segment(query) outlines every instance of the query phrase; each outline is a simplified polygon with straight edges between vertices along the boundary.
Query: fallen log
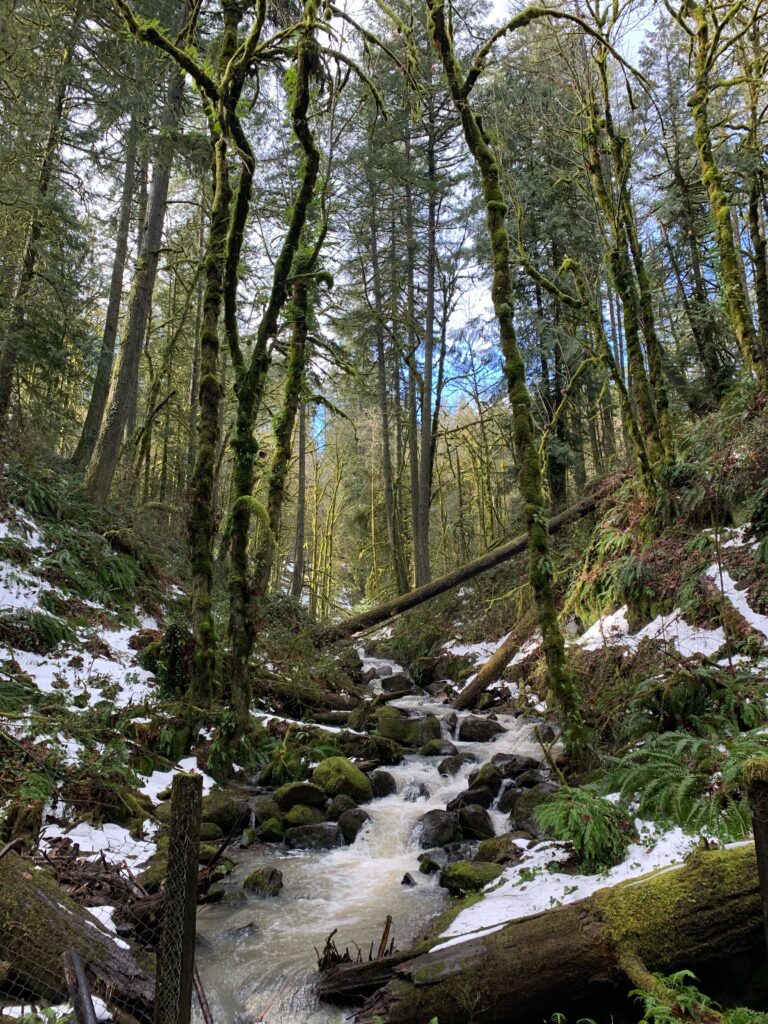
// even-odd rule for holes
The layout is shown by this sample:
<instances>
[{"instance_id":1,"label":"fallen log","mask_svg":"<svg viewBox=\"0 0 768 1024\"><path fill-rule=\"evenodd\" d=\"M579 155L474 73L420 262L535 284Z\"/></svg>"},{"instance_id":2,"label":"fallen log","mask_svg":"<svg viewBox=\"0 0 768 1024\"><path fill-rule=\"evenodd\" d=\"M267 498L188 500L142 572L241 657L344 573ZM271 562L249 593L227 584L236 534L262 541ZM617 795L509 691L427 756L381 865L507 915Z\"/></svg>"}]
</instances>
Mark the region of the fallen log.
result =
<instances>
[{"instance_id":1,"label":"fallen log","mask_svg":"<svg viewBox=\"0 0 768 1024\"><path fill-rule=\"evenodd\" d=\"M527 549L528 537L527 532L506 543L495 548L462 567L448 574L370 610L328 626L320 635L320 639L327 643L350 636L380 624L396 616L448 591L509 560ZM604 495L588 497L548 520L548 530L551 535L559 532L563 527L592 512Z\"/></svg>"},{"instance_id":2,"label":"fallen log","mask_svg":"<svg viewBox=\"0 0 768 1024\"><path fill-rule=\"evenodd\" d=\"M693 969L741 953L752 952L762 941L762 911L754 846L747 844L727 850L696 850L681 867L670 868L599 891L582 901L507 923L501 929L450 946L425 951L426 944L370 964L342 965L325 972L320 979L320 996L330 1001L348 1002L367 994L369 998L355 1019L358 1024L371 1024L377 1015L389 1024L426 1024L437 1015L441 1024L465 1024L470 1007L476 1024L512 1020L517 1024L538 1024L586 999L597 1000L619 988L647 987L653 980L648 972L667 972L684 967Z\"/></svg>"},{"instance_id":3,"label":"fallen log","mask_svg":"<svg viewBox=\"0 0 768 1024\"><path fill-rule=\"evenodd\" d=\"M528 639L535 627L535 617L528 613L520 622L503 643L479 669L474 678L456 697L452 703L452 707L457 710L463 710L474 707L481 694L494 682L498 680L503 672L520 648L524 641Z\"/></svg>"},{"instance_id":4,"label":"fallen log","mask_svg":"<svg viewBox=\"0 0 768 1024\"><path fill-rule=\"evenodd\" d=\"M75 948L84 962L94 992L120 1012L122 1020L151 1024L153 1015L154 981L148 959L116 943L112 935L87 911L63 893L49 873L37 869L12 852L0 859L0 960L9 965L3 984L28 996L56 1003L68 1001L68 987L62 957Z\"/></svg>"}]
</instances>

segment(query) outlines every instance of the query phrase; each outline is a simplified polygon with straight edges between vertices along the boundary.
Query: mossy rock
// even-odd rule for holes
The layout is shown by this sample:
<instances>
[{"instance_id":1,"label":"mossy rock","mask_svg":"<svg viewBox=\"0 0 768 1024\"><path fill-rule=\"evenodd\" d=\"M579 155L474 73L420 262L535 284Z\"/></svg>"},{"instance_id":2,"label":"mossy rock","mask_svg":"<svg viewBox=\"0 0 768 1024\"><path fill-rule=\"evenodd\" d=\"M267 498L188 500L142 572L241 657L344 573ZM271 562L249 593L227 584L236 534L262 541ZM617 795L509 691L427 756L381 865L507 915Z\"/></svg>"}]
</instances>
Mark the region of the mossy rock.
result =
<instances>
[{"instance_id":1,"label":"mossy rock","mask_svg":"<svg viewBox=\"0 0 768 1024\"><path fill-rule=\"evenodd\" d=\"M439 882L440 886L446 888L453 895L461 896L467 893L477 892L496 879L503 873L503 867L493 863L475 863L467 861L458 861L445 867L441 870Z\"/></svg>"},{"instance_id":2,"label":"mossy rock","mask_svg":"<svg viewBox=\"0 0 768 1024\"><path fill-rule=\"evenodd\" d=\"M209 794L202 799L202 810L201 817L203 821L215 824L222 830L222 835L229 835L239 825L246 823L250 815L249 800L247 794L238 790L214 786ZM171 816L171 800L157 806L154 810L155 816L164 824L169 824Z\"/></svg>"},{"instance_id":3,"label":"mossy rock","mask_svg":"<svg viewBox=\"0 0 768 1024\"><path fill-rule=\"evenodd\" d=\"M218 882L230 876L233 872L236 866L234 861L231 858L225 857L222 860L218 862L213 870L211 878L212 882Z\"/></svg>"},{"instance_id":4,"label":"mossy rock","mask_svg":"<svg viewBox=\"0 0 768 1024\"><path fill-rule=\"evenodd\" d=\"M201 843L199 849L198 857L199 863L207 865L211 863L216 857L218 854L218 847L212 844L206 843Z\"/></svg>"},{"instance_id":5,"label":"mossy rock","mask_svg":"<svg viewBox=\"0 0 768 1024\"><path fill-rule=\"evenodd\" d=\"M454 744L449 741L444 739L435 738L429 740L420 748L418 752L420 756L429 757L438 756L443 757L455 755L458 751Z\"/></svg>"},{"instance_id":6,"label":"mossy rock","mask_svg":"<svg viewBox=\"0 0 768 1024\"><path fill-rule=\"evenodd\" d=\"M490 762L484 764L476 771L469 775L468 782L470 787L475 787L486 786L497 796L503 784L504 778L503 774L498 766Z\"/></svg>"},{"instance_id":7,"label":"mossy rock","mask_svg":"<svg viewBox=\"0 0 768 1024\"><path fill-rule=\"evenodd\" d=\"M284 827L280 819L275 818L271 818L261 824L256 831L259 840L266 842L282 842L284 835Z\"/></svg>"},{"instance_id":8,"label":"mossy rock","mask_svg":"<svg viewBox=\"0 0 768 1024\"><path fill-rule=\"evenodd\" d=\"M167 857L167 853L159 851L152 856L144 869L138 876L138 881L147 892L152 893L158 892L164 883L167 873L168 862Z\"/></svg>"},{"instance_id":9,"label":"mossy rock","mask_svg":"<svg viewBox=\"0 0 768 1024\"><path fill-rule=\"evenodd\" d=\"M155 808L151 798L137 791L127 791L119 793L113 793L109 804L102 805L101 809L104 821L128 827L132 819L140 818L142 820L154 816Z\"/></svg>"},{"instance_id":10,"label":"mossy rock","mask_svg":"<svg viewBox=\"0 0 768 1024\"><path fill-rule=\"evenodd\" d=\"M327 809L326 814L327 819L333 821L338 821L340 817L343 813L356 807L357 805L354 799L346 794L342 793L332 799Z\"/></svg>"},{"instance_id":11,"label":"mossy rock","mask_svg":"<svg viewBox=\"0 0 768 1024\"><path fill-rule=\"evenodd\" d=\"M277 896L283 887L283 875L277 868L266 866L268 867L259 868L250 873L243 882L243 888L252 894L263 897Z\"/></svg>"},{"instance_id":12,"label":"mossy rock","mask_svg":"<svg viewBox=\"0 0 768 1024\"><path fill-rule=\"evenodd\" d=\"M277 803L271 795L257 795L251 802L251 808L256 825L260 825L272 818L280 818L280 810Z\"/></svg>"},{"instance_id":13,"label":"mossy rock","mask_svg":"<svg viewBox=\"0 0 768 1024\"><path fill-rule=\"evenodd\" d=\"M441 739L441 728L440 723L436 716L430 714L409 718L385 714L381 712L394 710L389 708L382 708L377 714L378 732L380 736L410 748L420 748L430 740L435 739Z\"/></svg>"},{"instance_id":14,"label":"mossy rock","mask_svg":"<svg viewBox=\"0 0 768 1024\"><path fill-rule=\"evenodd\" d=\"M340 828L334 823L323 823L314 825L302 826L285 830L285 845L290 849L312 849L321 850L330 849L343 845L344 840Z\"/></svg>"},{"instance_id":15,"label":"mossy rock","mask_svg":"<svg viewBox=\"0 0 768 1024\"><path fill-rule=\"evenodd\" d=\"M418 857L419 869L420 872L427 875L435 874L441 870L441 865L428 854L424 853Z\"/></svg>"},{"instance_id":16,"label":"mossy rock","mask_svg":"<svg viewBox=\"0 0 768 1024\"><path fill-rule=\"evenodd\" d=\"M281 811L285 812L298 805L302 805L320 808L325 806L327 795L319 785L299 781L285 784L275 791L274 798Z\"/></svg>"},{"instance_id":17,"label":"mossy rock","mask_svg":"<svg viewBox=\"0 0 768 1024\"><path fill-rule=\"evenodd\" d=\"M520 852L515 843L512 833L505 833L497 837L484 839L480 843L474 859L477 862L507 864L520 858Z\"/></svg>"},{"instance_id":18,"label":"mossy rock","mask_svg":"<svg viewBox=\"0 0 768 1024\"><path fill-rule=\"evenodd\" d=\"M284 817L285 827L293 827L316 824L322 822L325 818L324 812L317 807L310 806L303 804L296 804L287 811Z\"/></svg>"},{"instance_id":19,"label":"mossy rock","mask_svg":"<svg viewBox=\"0 0 768 1024\"><path fill-rule=\"evenodd\" d=\"M224 838L224 834L220 826L213 822L207 821L202 821L200 829L200 840L209 842L222 839Z\"/></svg>"},{"instance_id":20,"label":"mossy rock","mask_svg":"<svg viewBox=\"0 0 768 1024\"><path fill-rule=\"evenodd\" d=\"M329 797L333 798L343 793L359 803L369 802L373 796L372 784L366 775L346 758L336 756L324 759L314 770L312 778L318 787Z\"/></svg>"},{"instance_id":21,"label":"mossy rock","mask_svg":"<svg viewBox=\"0 0 768 1024\"><path fill-rule=\"evenodd\" d=\"M226 890L224 886L220 884L214 884L209 886L206 892L199 896L199 902L203 904L211 904L221 902L224 898L226 894Z\"/></svg>"}]
</instances>

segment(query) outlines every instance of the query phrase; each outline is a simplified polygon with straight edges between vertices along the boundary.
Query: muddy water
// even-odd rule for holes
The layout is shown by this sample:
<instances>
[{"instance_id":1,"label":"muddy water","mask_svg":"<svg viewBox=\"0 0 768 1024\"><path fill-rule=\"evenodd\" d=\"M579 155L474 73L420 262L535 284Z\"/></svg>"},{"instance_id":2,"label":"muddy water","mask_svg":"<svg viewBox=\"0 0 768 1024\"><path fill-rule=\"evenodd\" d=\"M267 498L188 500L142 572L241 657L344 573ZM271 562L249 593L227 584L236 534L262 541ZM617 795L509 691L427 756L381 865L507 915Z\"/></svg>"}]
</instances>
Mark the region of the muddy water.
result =
<instances>
[{"instance_id":1,"label":"muddy water","mask_svg":"<svg viewBox=\"0 0 768 1024\"><path fill-rule=\"evenodd\" d=\"M461 752L475 753L479 763L467 765L453 778L442 778L436 769L440 758L407 757L403 764L387 769L396 779L397 793L364 806L372 818L352 845L328 851L282 852L275 846L264 852L240 851L232 882L239 883L258 866L269 864L282 870L284 886L278 898L248 900L240 905L225 903L202 908L198 915L198 965L216 1024L332 1024L345 1018L350 1012L318 1003L315 993L317 974L315 948L321 949L328 934L335 928L338 948L361 946L366 957L371 943L377 946L387 914L393 915L395 947L402 948L425 931L430 921L451 903L435 879L418 873L417 857L420 851L413 835L416 820L433 808L444 809L448 801L466 788L468 774L498 752L538 753L529 722L500 716L499 721L509 730L490 743L460 743L444 723L443 732ZM393 703L405 709L433 713L444 720L451 710L428 697L408 697ZM392 663L363 659L386 675L396 668ZM504 815L491 810L497 832L505 831ZM401 885L404 874L410 872L418 884L414 887ZM372 690L380 688L374 679Z\"/></svg>"}]
</instances>

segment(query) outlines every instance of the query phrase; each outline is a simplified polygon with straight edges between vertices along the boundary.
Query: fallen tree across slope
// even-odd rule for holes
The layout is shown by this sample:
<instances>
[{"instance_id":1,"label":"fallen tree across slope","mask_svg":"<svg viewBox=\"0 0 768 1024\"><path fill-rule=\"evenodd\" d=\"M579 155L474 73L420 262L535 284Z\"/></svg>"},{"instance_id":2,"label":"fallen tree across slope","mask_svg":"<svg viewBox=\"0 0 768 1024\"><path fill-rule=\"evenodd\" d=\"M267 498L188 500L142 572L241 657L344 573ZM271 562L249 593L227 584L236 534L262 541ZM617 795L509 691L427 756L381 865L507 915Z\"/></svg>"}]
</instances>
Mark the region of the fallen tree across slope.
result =
<instances>
[{"instance_id":1,"label":"fallen tree across slope","mask_svg":"<svg viewBox=\"0 0 768 1024\"><path fill-rule=\"evenodd\" d=\"M752 843L726 850L696 850L681 867L673 867L602 890L579 902L506 923L495 931L426 952L422 947L369 963L336 966L321 976L321 997L335 1002L370 996L355 1019L358 1024L371 1024L377 1015L389 1024L426 1024L436 1015L442 1024L463 1024L472 1005L475 1024L507 1020L536 1024L582 1000L601 997L613 989L659 987L651 973L699 966L753 950L763 941L763 921L755 852Z\"/></svg>"},{"instance_id":2,"label":"fallen tree across slope","mask_svg":"<svg viewBox=\"0 0 768 1024\"><path fill-rule=\"evenodd\" d=\"M368 611L333 624L325 629L321 635L322 640L329 642L347 637L381 624L394 617L471 580L509 560L527 549L528 537L527 532L489 551L471 562L431 582L393 599ZM585 498L548 521L549 535L557 534L562 528L594 511L597 505L606 495L600 494Z\"/></svg>"}]
</instances>

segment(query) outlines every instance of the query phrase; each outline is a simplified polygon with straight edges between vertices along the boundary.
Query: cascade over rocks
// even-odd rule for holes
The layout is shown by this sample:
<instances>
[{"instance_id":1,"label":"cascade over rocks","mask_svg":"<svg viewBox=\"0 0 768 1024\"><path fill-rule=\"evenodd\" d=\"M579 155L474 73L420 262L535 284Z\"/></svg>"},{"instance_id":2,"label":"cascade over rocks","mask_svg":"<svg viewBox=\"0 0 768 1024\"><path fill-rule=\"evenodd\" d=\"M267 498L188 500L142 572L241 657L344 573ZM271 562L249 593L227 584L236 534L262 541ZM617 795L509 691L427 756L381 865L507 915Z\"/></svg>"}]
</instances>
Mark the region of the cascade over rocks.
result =
<instances>
[{"instance_id":1,"label":"cascade over rocks","mask_svg":"<svg viewBox=\"0 0 768 1024\"><path fill-rule=\"evenodd\" d=\"M497 722L491 719L471 715L461 720L459 727L459 737L460 741L477 742L488 742L507 730Z\"/></svg>"},{"instance_id":2,"label":"cascade over rocks","mask_svg":"<svg viewBox=\"0 0 768 1024\"><path fill-rule=\"evenodd\" d=\"M369 779L371 783L374 797L381 798L388 796L396 792L396 783L394 778L389 772L379 769L369 773Z\"/></svg>"}]
</instances>

